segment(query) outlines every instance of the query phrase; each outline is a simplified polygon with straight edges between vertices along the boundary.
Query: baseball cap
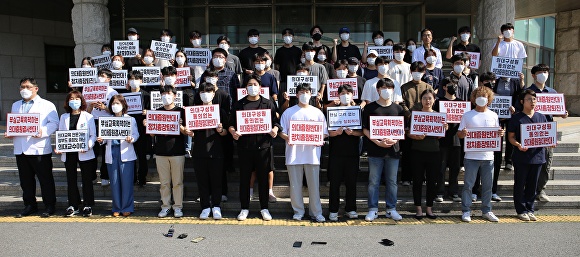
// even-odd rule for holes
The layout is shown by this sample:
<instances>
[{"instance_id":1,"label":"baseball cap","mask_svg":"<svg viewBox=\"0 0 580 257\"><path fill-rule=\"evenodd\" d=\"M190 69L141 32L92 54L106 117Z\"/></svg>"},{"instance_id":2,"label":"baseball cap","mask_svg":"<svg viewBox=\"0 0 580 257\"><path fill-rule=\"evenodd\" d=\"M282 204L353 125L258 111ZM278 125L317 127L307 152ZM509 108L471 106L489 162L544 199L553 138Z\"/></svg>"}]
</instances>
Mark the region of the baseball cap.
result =
<instances>
[{"instance_id":1,"label":"baseball cap","mask_svg":"<svg viewBox=\"0 0 580 257\"><path fill-rule=\"evenodd\" d=\"M350 32L348 28L349 27L343 27L339 30L339 34L345 33L349 33L350 35Z\"/></svg>"},{"instance_id":2,"label":"baseball cap","mask_svg":"<svg viewBox=\"0 0 580 257\"><path fill-rule=\"evenodd\" d=\"M370 50L367 55L368 56L372 54L374 54L377 58L379 56L377 51L375 50Z\"/></svg>"},{"instance_id":3,"label":"baseball cap","mask_svg":"<svg viewBox=\"0 0 580 257\"><path fill-rule=\"evenodd\" d=\"M138 31L134 28L130 28L127 30L127 34L132 33L138 34Z\"/></svg>"},{"instance_id":4,"label":"baseball cap","mask_svg":"<svg viewBox=\"0 0 580 257\"><path fill-rule=\"evenodd\" d=\"M355 57L351 57L347 59L348 63L349 64L353 65L357 65L359 64L359 60Z\"/></svg>"}]
</instances>

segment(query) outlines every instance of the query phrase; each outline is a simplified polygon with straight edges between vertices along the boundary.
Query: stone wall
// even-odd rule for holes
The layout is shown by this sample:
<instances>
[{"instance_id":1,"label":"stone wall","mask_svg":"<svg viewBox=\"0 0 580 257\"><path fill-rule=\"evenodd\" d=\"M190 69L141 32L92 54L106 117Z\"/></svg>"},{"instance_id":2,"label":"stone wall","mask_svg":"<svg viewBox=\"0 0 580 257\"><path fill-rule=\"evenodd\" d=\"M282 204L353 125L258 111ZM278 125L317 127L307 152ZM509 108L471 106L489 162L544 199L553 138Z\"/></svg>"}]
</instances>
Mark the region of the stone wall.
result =
<instances>
[{"instance_id":1,"label":"stone wall","mask_svg":"<svg viewBox=\"0 0 580 257\"><path fill-rule=\"evenodd\" d=\"M567 108L570 114L576 116L580 115L580 92L578 84L580 80L580 9L571 11L559 12L556 16L556 38L555 71L554 86L557 91L565 94Z\"/></svg>"}]
</instances>

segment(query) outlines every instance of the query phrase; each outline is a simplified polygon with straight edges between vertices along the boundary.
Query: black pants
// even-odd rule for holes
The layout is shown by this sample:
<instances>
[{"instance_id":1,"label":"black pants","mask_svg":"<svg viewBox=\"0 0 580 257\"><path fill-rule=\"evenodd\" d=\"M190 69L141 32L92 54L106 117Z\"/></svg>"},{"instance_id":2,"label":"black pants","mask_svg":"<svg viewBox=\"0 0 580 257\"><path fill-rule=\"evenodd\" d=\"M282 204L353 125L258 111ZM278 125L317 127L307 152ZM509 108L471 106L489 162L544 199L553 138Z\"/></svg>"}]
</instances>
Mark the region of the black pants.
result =
<instances>
[{"instance_id":1,"label":"black pants","mask_svg":"<svg viewBox=\"0 0 580 257\"><path fill-rule=\"evenodd\" d=\"M405 140L400 140L399 142L401 149L402 153L401 164L401 168L402 168L400 180L403 181L411 181L413 176L413 156L411 148L411 143L412 139L407 136L405 136Z\"/></svg>"},{"instance_id":2,"label":"black pants","mask_svg":"<svg viewBox=\"0 0 580 257\"><path fill-rule=\"evenodd\" d=\"M542 169L543 164L531 164L517 163L516 161L515 165L513 195L514 203L516 211L519 214L531 212L532 214L534 211L534 206L536 193L536 189L539 175Z\"/></svg>"},{"instance_id":3,"label":"black pants","mask_svg":"<svg viewBox=\"0 0 580 257\"><path fill-rule=\"evenodd\" d=\"M148 171L149 167L148 166L148 162L146 156L149 150L147 149L151 148L151 137L145 134L144 130L143 133L139 132L140 136L138 140L134 143L134 147L137 157L137 162L135 162L137 167L133 170L135 171L134 180L140 180L138 181L145 184Z\"/></svg>"},{"instance_id":4,"label":"black pants","mask_svg":"<svg viewBox=\"0 0 580 257\"><path fill-rule=\"evenodd\" d=\"M539 175L537 187L537 193L539 193L543 190L544 190L546 184L549 179L549 171L550 173L553 157L553 148L549 147L548 146L545 150L546 154L546 162L547 163L543 164L542 169Z\"/></svg>"},{"instance_id":5,"label":"black pants","mask_svg":"<svg viewBox=\"0 0 580 257\"><path fill-rule=\"evenodd\" d=\"M238 153L240 170L240 181L239 194L241 206L241 209L249 209L250 197L249 193L251 174L255 170L258 183L258 188L260 205L260 209L268 209L269 192L269 181L268 177L271 166L270 159L271 157L270 148L257 150L238 149Z\"/></svg>"},{"instance_id":6,"label":"black pants","mask_svg":"<svg viewBox=\"0 0 580 257\"><path fill-rule=\"evenodd\" d=\"M236 171L233 165L234 144L232 136L228 133L226 136L222 137L223 153L224 157L223 162L222 174L223 172L222 185L222 195L223 195L227 196L229 188L228 189L227 173Z\"/></svg>"},{"instance_id":7,"label":"black pants","mask_svg":"<svg viewBox=\"0 0 580 257\"><path fill-rule=\"evenodd\" d=\"M105 157L106 145L100 145L96 142L93 148L94 154L95 154L95 158L98 159L99 155L101 155L100 174L100 178L103 179L109 180L109 176L106 163L105 162ZM94 119L95 123L96 130L98 135L99 128L98 119Z\"/></svg>"},{"instance_id":8,"label":"black pants","mask_svg":"<svg viewBox=\"0 0 580 257\"><path fill-rule=\"evenodd\" d=\"M222 180L223 158L194 158L193 162L200 196L200 203L202 210L211 207L220 207L222 190Z\"/></svg>"},{"instance_id":9,"label":"black pants","mask_svg":"<svg viewBox=\"0 0 580 257\"><path fill-rule=\"evenodd\" d=\"M428 152L412 150L413 156L413 187L412 185L414 204L416 206L421 206L422 186L423 179L426 179L426 207L432 207L436 194L436 178L440 170L440 155L436 152Z\"/></svg>"},{"instance_id":10,"label":"black pants","mask_svg":"<svg viewBox=\"0 0 580 257\"><path fill-rule=\"evenodd\" d=\"M91 207L95 205L94 196L94 191L92 181L96 175L97 159L93 159L79 162L78 153L62 153L67 155L66 156L65 166L67 178L67 182L68 204L78 210L81 204L81 199L78 188L77 177L77 162L80 167L84 205L86 207Z\"/></svg>"},{"instance_id":11,"label":"black pants","mask_svg":"<svg viewBox=\"0 0 580 257\"><path fill-rule=\"evenodd\" d=\"M345 212L356 211L356 185L359 166L359 155L355 156L329 156L328 172L330 175L329 211L332 213L337 213L339 209L340 193L340 186L342 181L344 181L346 189L345 202Z\"/></svg>"},{"instance_id":12,"label":"black pants","mask_svg":"<svg viewBox=\"0 0 580 257\"><path fill-rule=\"evenodd\" d=\"M20 182L23 193L24 206L37 206L36 197L36 181L35 176L37 176L41 187L41 191L43 202L46 207L54 207L56 203L55 184L52 172L53 164L51 158L51 154L41 155L30 155L18 154L16 158Z\"/></svg>"},{"instance_id":13,"label":"black pants","mask_svg":"<svg viewBox=\"0 0 580 257\"><path fill-rule=\"evenodd\" d=\"M458 194L458 176L460 168L461 148L460 146L452 146L448 147L440 147L441 159L441 166L440 171L437 178L437 194L441 195L445 195L445 176L446 168L449 167L449 186L446 194L450 196Z\"/></svg>"}]
</instances>

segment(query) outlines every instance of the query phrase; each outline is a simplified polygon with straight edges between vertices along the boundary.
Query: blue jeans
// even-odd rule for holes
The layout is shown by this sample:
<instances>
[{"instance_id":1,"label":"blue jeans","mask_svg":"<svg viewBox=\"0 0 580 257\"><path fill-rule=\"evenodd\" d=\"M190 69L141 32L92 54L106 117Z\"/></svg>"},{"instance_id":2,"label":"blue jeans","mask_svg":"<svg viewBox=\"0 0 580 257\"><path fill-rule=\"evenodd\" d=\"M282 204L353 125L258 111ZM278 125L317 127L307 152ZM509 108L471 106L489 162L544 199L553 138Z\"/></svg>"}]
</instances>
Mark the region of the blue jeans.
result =
<instances>
[{"instance_id":1,"label":"blue jeans","mask_svg":"<svg viewBox=\"0 0 580 257\"><path fill-rule=\"evenodd\" d=\"M122 162L121 160L120 145L111 145L112 164L107 164L108 171L110 179L110 186L112 193L112 212L134 212L134 201L133 182L135 161Z\"/></svg>"},{"instance_id":2,"label":"blue jeans","mask_svg":"<svg viewBox=\"0 0 580 257\"><path fill-rule=\"evenodd\" d=\"M387 212L388 211L396 209L397 197L397 176L399 161L399 159L388 157L368 157L369 167L368 203L369 211L378 211L379 188L381 180L381 176L383 176L386 182L385 199Z\"/></svg>"},{"instance_id":3,"label":"blue jeans","mask_svg":"<svg viewBox=\"0 0 580 257\"><path fill-rule=\"evenodd\" d=\"M467 212L471 211L472 199L471 201L472 189L475 183L478 171L481 177L481 197L482 201L481 210L483 214L490 212L492 207L491 204L492 187L493 183L494 161L492 160L479 160L465 159L464 162L465 171L464 176L464 184L462 192L462 211Z\"/></svg>"}]
</instances>

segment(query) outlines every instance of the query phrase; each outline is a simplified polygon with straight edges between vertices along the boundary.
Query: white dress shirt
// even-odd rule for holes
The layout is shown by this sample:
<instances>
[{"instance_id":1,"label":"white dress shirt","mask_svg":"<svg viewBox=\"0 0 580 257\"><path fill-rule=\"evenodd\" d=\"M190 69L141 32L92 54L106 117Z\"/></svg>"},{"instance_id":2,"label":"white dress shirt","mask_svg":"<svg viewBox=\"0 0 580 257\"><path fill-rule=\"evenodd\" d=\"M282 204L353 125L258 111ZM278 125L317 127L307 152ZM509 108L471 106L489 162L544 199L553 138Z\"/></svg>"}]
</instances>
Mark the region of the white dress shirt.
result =
<instances>
[{"instance_id":1,"label":"white dress shirt","mask_svg":"<svg viewBox=\"0 0 580 257\"><path fill-rule=\"evenodd\" d=\"M41 137L38 138L30 136L17 136L13 137L14 149L14 154L17 155L21 154L30 155L43 155L52 153L51 139L50 135L54 133L57 130L59 121L58 114L55 105L51 102L44 99L37 95L33 100L32 98L33 104L28 113L40 113L40 125ZM23 100L15 101L12 106L11 113L24 113Z\"/></svg>"}]
</instances>

